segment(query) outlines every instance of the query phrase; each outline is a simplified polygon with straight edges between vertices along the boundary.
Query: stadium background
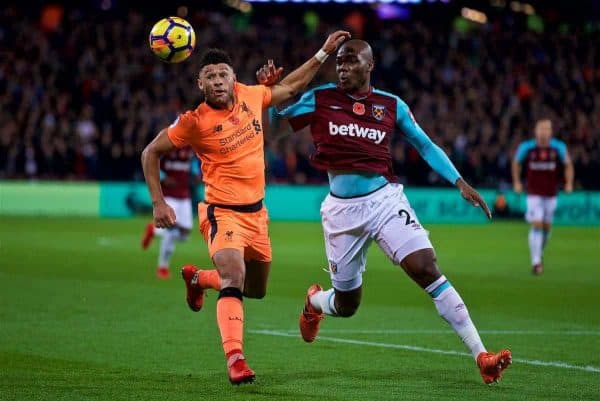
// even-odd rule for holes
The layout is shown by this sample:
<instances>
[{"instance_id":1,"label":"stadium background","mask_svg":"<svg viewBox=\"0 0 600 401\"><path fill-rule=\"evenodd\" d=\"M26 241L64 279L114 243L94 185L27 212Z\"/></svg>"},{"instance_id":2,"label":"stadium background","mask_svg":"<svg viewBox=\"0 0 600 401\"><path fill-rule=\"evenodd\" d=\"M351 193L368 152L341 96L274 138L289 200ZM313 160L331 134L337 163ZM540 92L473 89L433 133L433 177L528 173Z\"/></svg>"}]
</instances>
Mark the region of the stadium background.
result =
<instances>
[{"instance_id":1,"label":"stadium background","mask_svg":"<svg viewBox=\"0 0 600 401\"><path fill-rule=\"evenodd\" d=\"M417 1L394 4L247 2L237 0L160 3L96 0L80 2L10 2L0 5L0 351L0 399L184 399L196 394L208 399L223 399L222 393L231 391L223 378L212 300L200 318L185 311L180 282L158 283L153 276L155 254L140 254L138 234L150 215L139 158L142 148L181 111L193 107L201 100L194 85L199 52L211 45L230 51L240 82L253 83L255 70L271 57L289 72L317 50L328 32L344 27L372 44L377 62L373 85L397 94L409 104L421 125L447 152L467 180L482 190L499 217L515 218L514 222L482 224L483 220L398 137L392 146L395 167L418 214L427 222L442 266L463 294L490 347L511 346L518 360L500 389L503 399L594 399L598 390L600 321L595 309L600 291L597 251L600 241L600 61L600 4L596 1ZM324 264L320 226L315 222L274 222L271 227L276 261L268 297L260 303L249 302L248 348L259 369L259 385L227 393L230 399L301 399L324 396L330 399L481 399L492 396L479 383L470 361L430 351L414 352L409 347L462 351L423 295L376 251L370 254L364 304L359 315L347 322L327 321L326 340L307 349L293 340L296 314L307 283L328 278L318 272ZM556 227L547 253L547 273L538 279L528 276L527 226L520 221L524 198L510 191L510 160L519 141L531 136L535 117L551 116L557 136L567 142L575 167L575 194L560 197L558 222L566 226ZM303 132L277 140L266 137L267 203L274 220L318 220L318 204L326 190L326 177L309 166L310 134ZM180 15L193 23L199 41L194 56L180 65L160 63L149 51L146 37L153 23L166 15ZM211 265L198 233L177 250L173 263ZM335 79L333 62L328 60L313 84ZM366 341L373 344L335 344L337 338L347 342ZM510 210L502 210L502 199L507 199Z\"/></svg>"}]
</instances>

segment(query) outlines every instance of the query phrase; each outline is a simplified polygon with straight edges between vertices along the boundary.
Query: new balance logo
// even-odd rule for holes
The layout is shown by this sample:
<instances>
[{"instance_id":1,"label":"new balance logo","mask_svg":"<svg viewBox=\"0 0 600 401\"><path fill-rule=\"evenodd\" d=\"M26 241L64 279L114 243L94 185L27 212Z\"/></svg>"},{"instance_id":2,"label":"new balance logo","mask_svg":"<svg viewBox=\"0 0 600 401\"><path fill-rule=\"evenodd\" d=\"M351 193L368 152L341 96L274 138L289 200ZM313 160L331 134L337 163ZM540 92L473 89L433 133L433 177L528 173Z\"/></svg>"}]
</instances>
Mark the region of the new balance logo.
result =
<instances>
[{"instance_id":1,"label":"new balance logo","mask_svg":"<svg viewBox=\"0 0 600 401\"><path fill-rule=\"evenodd\" d=\"M333 122L329 122L329 133L333 136L338 135L355 137L368 139L373 140L376 144L380 144L384 139L387 133L383 131L371 128L362 127L355 123L351 124L341 125L334 124Z\"/></svg>"}]
</instances>

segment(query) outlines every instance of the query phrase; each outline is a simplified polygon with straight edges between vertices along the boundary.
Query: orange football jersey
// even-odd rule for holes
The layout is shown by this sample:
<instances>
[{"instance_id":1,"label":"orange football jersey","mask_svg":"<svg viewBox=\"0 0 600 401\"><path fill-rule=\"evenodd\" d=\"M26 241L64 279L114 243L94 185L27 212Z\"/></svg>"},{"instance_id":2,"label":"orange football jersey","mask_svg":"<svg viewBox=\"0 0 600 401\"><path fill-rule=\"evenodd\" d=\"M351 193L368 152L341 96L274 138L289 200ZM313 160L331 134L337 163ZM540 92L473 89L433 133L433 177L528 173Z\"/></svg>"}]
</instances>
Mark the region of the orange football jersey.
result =
<instances>
[{"instance_id":1,"label":"orange football jersey","mask_svg":"<svg viewBox=\"0 0 600 401\"><path fill-rule=\"evenodd\" d=\"M194 110L180 115L167 131L169 139L178 148L188 145L192 147L202 162L201 167L205 189L205 202L216 204L239 205L255 203L264 198L265 186L264 142L262 118L262 110L270 105L272 91L264 85L247 86L239 83L234 83L235 100L233 110L212 109L207 103L202 103Z\"/></svg>"}]
</instances>

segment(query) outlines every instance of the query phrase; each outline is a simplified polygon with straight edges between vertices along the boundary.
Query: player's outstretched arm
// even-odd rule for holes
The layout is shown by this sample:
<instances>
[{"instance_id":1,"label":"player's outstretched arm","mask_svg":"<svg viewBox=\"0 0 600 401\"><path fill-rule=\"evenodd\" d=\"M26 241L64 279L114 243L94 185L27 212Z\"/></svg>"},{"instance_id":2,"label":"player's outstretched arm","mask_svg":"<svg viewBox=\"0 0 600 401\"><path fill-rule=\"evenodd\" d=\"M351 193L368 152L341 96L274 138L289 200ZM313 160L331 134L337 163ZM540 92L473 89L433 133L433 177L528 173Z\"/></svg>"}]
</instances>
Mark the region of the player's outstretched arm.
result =
<instances>
[{"instance_id":1,"label":"player's outstretched arm","mask_svg":"<svg viewBox=\"0 0 600 401\"><path fill-rule=\"evenodd\" d=\"M346 31L337 31L329 35L321 49L312 57L302 65L293 71L276 84L271 87L271 105L276 105L294 96L307 86L309 82L313 79L322 64L331 53L335 52L340 45L347 39L350 38L350 33Z\"/></svg>"},{"instance_id":2,"label":"player's outstretched arm","mask_svg":"<svg viewBox=\"0 0 600 401\"><path fill-rule=\"evenodd\" d=\"M491 219L491 213L486 203L477 191L470 186L462 177L444 151L434 143L418 124L405 103L398 99L397 119L396 123L400 129L404 132L406 138L418 151L421 156L430 166L435 171L451 183L458 187L463 198L477 207L481 207L489 219Z\"/></svg>"},{"instance_id":3,"label":"player's outstretched arm","mask_svg":"<svg viewBox=\"0 0 600 401\"><path fill-rule=\"evenodd\" d=\"M167 133L167 129L163 129L146 148L142 151L141 161L145 179L149 190L153 207L154 223L157 228L172 227L176 221L174 210L165 202L160 183L160 158L164 155L176 149L168 137Z\"/></svg>"}]
</instances>

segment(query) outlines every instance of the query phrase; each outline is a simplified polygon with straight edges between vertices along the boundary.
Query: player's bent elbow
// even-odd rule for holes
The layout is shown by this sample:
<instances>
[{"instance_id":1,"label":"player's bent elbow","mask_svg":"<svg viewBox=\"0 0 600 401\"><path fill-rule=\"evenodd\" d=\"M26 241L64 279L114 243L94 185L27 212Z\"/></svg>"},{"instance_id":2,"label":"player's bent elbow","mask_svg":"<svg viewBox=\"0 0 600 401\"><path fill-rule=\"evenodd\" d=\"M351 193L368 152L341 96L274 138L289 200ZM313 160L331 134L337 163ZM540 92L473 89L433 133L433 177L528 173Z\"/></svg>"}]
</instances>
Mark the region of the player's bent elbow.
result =
<instances>
[{"instance_id":1,"label":"player's bent elbow","mask_svg":"<svg viewBox=\"0 0 600 401\"><path fill-rule=\"evenodd\" d=\"M154 149L153 143L149 143L144 149L141 154L141 160L142 164L143 164L147 161L153 156L157 158L158 160L159 156L158 153L155 148Z\"/></svg>"}]
</instances>

